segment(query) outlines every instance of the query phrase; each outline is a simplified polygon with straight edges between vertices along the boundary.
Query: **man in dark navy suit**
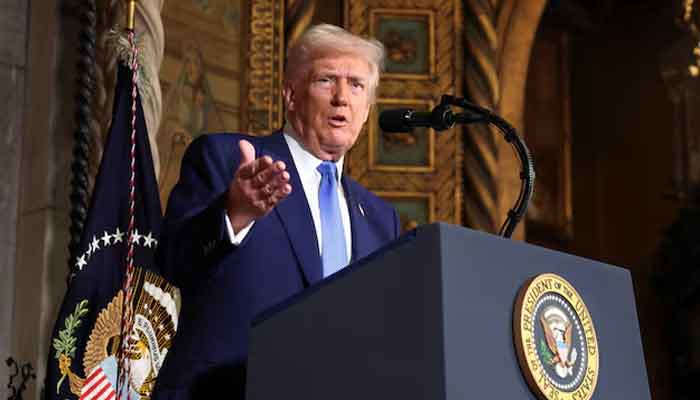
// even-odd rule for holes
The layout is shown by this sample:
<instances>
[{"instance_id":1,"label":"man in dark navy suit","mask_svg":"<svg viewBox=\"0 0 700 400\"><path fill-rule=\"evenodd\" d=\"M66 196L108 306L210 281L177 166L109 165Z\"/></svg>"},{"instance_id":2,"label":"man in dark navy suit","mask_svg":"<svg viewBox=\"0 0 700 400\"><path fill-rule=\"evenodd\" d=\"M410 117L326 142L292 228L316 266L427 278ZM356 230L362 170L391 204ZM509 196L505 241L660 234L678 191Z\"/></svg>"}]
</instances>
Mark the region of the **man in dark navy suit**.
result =
<instances>
[{"instance_id":1,"label":"man in dark navy suit","mask_svg":"<svg viewBox=\"0 0 700 400\"><path fill-rule=\"evenodd\" d=\"M318 25L306 32L289 51L283 93L286 111L286 124L282 130L265 137L254 137L237 134L204 135L192 143L184 156L180 178L170 197L160 247L164 272L182 291L182 306L178 330L171 350L160 372L153 399L227 398L240 399L244 398L245 370L250 322L256 314L296 294L399 236L399 219L391 207L342 173L344 156L357 140L373 103L384 56L383 46L377 41L364 39L332 25Z\"/></svg>"}]
</instances>

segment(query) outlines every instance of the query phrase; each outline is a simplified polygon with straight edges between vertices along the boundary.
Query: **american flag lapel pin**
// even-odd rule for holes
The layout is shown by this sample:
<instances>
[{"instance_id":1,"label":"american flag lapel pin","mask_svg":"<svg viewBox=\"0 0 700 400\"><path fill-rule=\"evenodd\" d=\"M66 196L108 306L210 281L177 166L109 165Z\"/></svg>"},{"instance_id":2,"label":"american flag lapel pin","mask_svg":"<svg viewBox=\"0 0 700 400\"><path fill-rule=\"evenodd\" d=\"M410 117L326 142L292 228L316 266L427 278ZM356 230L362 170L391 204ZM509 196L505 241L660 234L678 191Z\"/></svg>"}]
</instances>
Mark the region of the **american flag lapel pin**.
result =
<instances>
[{"instance_id":1,"label":"american flag lapel pin","mask_svg":"<svg viewBox=\"0 0 700 400\"><path fill-rule=\"evenodd\" d=\"M365 216L365 213L363 208L361 204L359 202L358 204L358 208L360 212L363 217Z\"/></svg>"}]
</instances>

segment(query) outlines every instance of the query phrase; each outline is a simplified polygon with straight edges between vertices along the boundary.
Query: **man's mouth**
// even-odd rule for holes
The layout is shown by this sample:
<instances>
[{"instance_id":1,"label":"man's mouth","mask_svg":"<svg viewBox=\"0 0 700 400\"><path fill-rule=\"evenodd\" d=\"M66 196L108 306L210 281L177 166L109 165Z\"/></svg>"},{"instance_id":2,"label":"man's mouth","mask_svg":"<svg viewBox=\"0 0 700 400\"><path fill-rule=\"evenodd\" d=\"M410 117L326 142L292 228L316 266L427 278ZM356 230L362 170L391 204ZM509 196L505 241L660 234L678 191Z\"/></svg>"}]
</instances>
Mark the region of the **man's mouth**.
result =
<instances>
[{"instance_id":1,"label":"man's mouth","mask_svg":"<svg viewBox=\"0 0 700 400\"><path fill-rule=\"evenodd\" d=\"M336 116L332 116L329 120L329 124L334 127L341 127L346 126L348 122L346 117L341 115L334 115Z\"/></svg>"}]
</instances>

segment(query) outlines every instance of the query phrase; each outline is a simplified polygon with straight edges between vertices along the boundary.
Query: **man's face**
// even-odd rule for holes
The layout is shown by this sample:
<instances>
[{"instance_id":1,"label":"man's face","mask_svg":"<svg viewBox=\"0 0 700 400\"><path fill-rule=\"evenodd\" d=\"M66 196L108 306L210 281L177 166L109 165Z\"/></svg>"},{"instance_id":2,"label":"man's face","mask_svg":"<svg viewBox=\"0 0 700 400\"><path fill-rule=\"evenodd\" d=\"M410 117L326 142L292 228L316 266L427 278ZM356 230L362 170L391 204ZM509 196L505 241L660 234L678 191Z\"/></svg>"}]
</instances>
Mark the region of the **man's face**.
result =
<instances>
[{"instance_id":1,"label":"man's face","mask_svg":"<svg viewBox=\"0 0 700 400\"><path fill-rule=\"evenodd\" d=\"M358 56L347 54L324 56L313 61L308 75L284 89L285 103L287 107L289 121L297 132L300 140L306 149L317 157L324 160L337 160L349 150L357 139L362 128L368 117L370 105L369 83L370 67L367 61Z\"/></svg>"},{"instance_id":2,"label":"man's face","mask_svg":"<svg viewBox=\"0 0 700 400\"><path fill-rule=\"evenodd\" d=\"M201 65L201 59L198 55L195 50L190 50L185 52L185 66L187 78L188 83L193 85L199 82L202 70Z\"/></svg>"}]
</instances>

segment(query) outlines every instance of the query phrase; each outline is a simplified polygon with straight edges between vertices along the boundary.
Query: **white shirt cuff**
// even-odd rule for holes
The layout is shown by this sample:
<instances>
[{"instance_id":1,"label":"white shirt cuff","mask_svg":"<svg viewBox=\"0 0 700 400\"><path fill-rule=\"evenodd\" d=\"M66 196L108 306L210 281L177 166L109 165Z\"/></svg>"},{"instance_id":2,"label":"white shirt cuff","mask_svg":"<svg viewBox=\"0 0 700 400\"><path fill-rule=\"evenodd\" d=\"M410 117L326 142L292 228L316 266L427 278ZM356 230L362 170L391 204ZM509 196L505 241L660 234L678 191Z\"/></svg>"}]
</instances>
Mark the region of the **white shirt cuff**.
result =
<instances>
[{"instance_id":1,"label":"white shirt cuff","mask_svg":"<svg viewBox=\"0 0 700 400\"><path fill-rule=\"evenodd\" d=\"M227 213L224 213L228 235L230 241L233 245L237 246L241 244L254 224L255 221L250 222L249 224L242 229L236 234L234 231L231 223Z\"/></svg>"}]
</instances>

